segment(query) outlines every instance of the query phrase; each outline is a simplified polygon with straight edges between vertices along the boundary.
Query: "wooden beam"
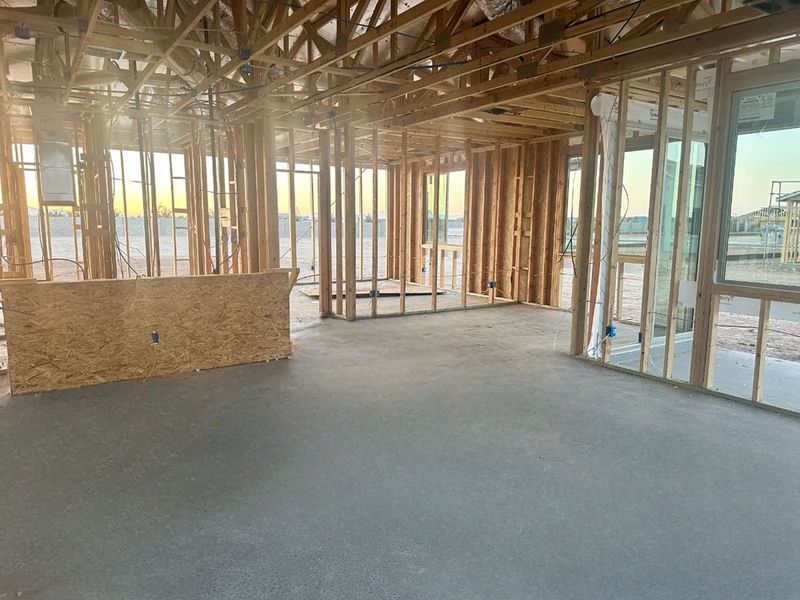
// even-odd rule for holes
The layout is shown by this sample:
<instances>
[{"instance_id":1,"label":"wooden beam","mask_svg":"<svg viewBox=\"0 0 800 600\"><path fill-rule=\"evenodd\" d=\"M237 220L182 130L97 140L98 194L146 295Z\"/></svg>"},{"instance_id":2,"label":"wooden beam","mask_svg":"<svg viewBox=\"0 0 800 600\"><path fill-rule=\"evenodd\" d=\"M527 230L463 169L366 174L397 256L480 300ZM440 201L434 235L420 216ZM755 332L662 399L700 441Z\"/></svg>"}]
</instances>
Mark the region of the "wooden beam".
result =
<instances>
[{"instance_id":1,"label":"wooden beam","mask_svg":"<svg viewBox=\"0 0 800 600\"><path fill-rule=\"evenodd\" d=\"M663 377L667 379L672 378L674 362L676 328L678 317L679 292L684 256L683 249L686 230L686 212L690 190L691 161L694 120L694 100L696 84L697 70L696 66L690 66L687 70L687 82L682 129L681 150L674 231L667 320L665 338L663 373Z\"/></svg>"},{"instance_id":2,"label":"wooden beam","mask_svg":"<svg viewBox=\"0 0 800 600\"><path fill-rule=\"evenodd\" d=\"M470 240L472 223L470 218L472 202L472 183L473 169L472 140L468 138L465 145L465 179L464 202L464 211L462 241L461 306L466 308L467 302L467 296L470 278Z\"/></svg>"},{"instance_id":3,"label":"wooden beam","mask_svg":"<svg viewBox=\"0 0 800 600\"><path fill-rule=\"evenodd\" d=\"M372 129L372 215L371 226L372 230L371 283L371 317L377 317L378 283L378 231L379 227L378 212L378 129Z\"/></svg>"},{"instance_id":4,"label":"wooden beam","mask_svg":"<svg viewBox=\"0 0 800 600\"><path fill-rule=\"evenodd\" d=\"M635 10L639 14L645 14L674 5L675 0L644 0L643 4L634 4L616 9L594 18L567 27L564 31L563 37L552 41L543 41L538 38L512 47L478 57L461 65L453 65L415 81L402 84L357 107L363 109L370 105L384 103L392 99L440 84L449 80L493 67L503 62L519 58L527 54L547 49L565 40L576 38L601 31L612 24L625 21ZM471 39L464 34L460 34L456 42L451 41L448 51L465 39ZM419 54L416 62L421 62L423 54ZM365 82L372 80L363 76ZM384 116L389 113L384 109ZM337 117L341 116L342 112L338 112ZM530 13L530 7L525 10ZM441 100L436 98L437 103Z\"/></svg>"},{"instance_id":5,"label":"wooden beam","mask_svg":"<svg viewBox=\"0 0 800 600\"><path fill-rule=\"evenodd\" d=\"M242 108L280 88L334 63L392 34L405 28L409 25L454 2L456 0L424 0L377 27L347 41L343 48L330 52L284 76L276 79L260 90L253 96L239 101L228 107L231 112Z\"/></svg>"},{"instance_id":6,"label":"wooden beam","mask_svg":"<svg viewBox=\"0 0 800 600\"><path fill-rule=\"evenodd\" d=\"M763 402L763 385L765 364L767 347L767 334L770 317L771 300L762 299L760 303L759 317L755 356L754 372L752 392L752 400L755 402Z\"/></svg>"},{"instance_id":7,"label":"wooden beam","mask_svg":"<svg viewBox=\"0 0 800 600\"><path fill-rule=\"evenodd\" d=\"M4 45L4 41L2 37L0 37L0 93L4 102L8 99L8 92L7 67L7 60L5 56ZM5 107L2 111L5 112Z\"/></svg>"},{"instance_id":8,"label":"wooden beam","mask_svg":"<svg viewBox=\"0 0 800 600\"><path fill-rule=\"evenodd\" d=\"M569 4L570 0L545 0L523 6L452 36L443 31L447 38L447 43L442 45L437 44L427 45L421 50L393 60L356 77L344 85L319 93L296 105L292 110L298 110L316 102L347 90L351 90L375 80L398 72L410 66L430 60L437 56L477 42L527 20L541 15L556 8ZM449 68L443 70L449 73ZM449 4L452 0L441 5ZM514 56L512 52L509 57Z\"/></svg>"},{"instance_id":9,"label":"wooden beam","mask_svg":"<svg viewBox=\"0 0 800 600\"><path fill-rule=\"evenodd\" d=\"M296 209L295 170L296 166L294 142L294 129L289 129L289 159L288 163L289 171L289 222L290 234L291 256L291 265L292 269L297 269L297 243L296 220Z\"/></svg>"},{"instance_id":10,"label":"wooden beam","mask_svg":"<svg viewBox=\"0 0 800 600\"><path fill-rule=\"evenodd\" d=\"M228 75L234 72L251 60L267 51L287 34L297 28L334 2L336 0L311 0L296 10L277 27L273 27L266 36L259 41L258 45L250 49L249 59L236 58L231 60L215 72L206 77L201 83L196 86L197 91L211 87ZM175 114L190 104L195 100L190 97L180 102L170 110L170 114ZM209 0L200 0L204 2Z\"/></svg>"},{"instance_id":11,"label":"wooden beam","mask_svg":"<svg viewBox=\"0 0 800 600\"><path fill-rule=\"evenodd\" d=\"M574 257L574 272L572 292L572 320L570 352L573 356L585 354L587 337L588 289L591 247L592 224L597 166L597 148L599 129L598 119L591 112L591 100L599 91L595 88L587 88L585 98L586 113L583 140L579 213L577 228L577 250Z\"/></svg>"},{"instance_id":12,"label":"wooden beam","mask_svg":"<svg viewBox=\"0 0 800 600\"><path fill-rule=\"evenodd\" d=\"M522 255L522 239L524 234L525 222L524 200L525 192L525 164L527 157L528 143L520 144L517 154L517 179L515 189L516 198L514 204L514 259L512 263L512 279L511 296L515 302L520 302L522 298L520 291L520 284L522 280L522 273L520 267L520 263ZM557 218L561 219L561 214Z\"/></svg>"},{"instance_id":13,"label":"wooden beam","mask_svg":"<svg viewBox=\"0 0 800 600\"><path fill-rule=\"evenodd\" d=\"M264 199L266 204L267 268L272 269L280 268L280 245L279 222L276 164L275 145L275 130L271 114L267 113L264 117L264 160L266 195Z\"/></svg>"},{"instance_id":14,"label":"wooden beam","mask_svg":"<svg viewBox=\"0 0 800 600\"><path fill-rule=\"evenodd\" d=\"M500 139L498 139L495 146L493 165L491 209L491 218L489 231L490 249L489 286L488 295L490 304L494 303L496 298L497 282L497 271L498 253L499 233L498 229L499 223L500 185L500 174L502 158L502 148Z\"/></svg>"},{"instance_id":15,"label":"wooden beam","mask_svg":"<svg viewBox=\"0 0 800 600\"><path fill-rule=\"evenodd\" d=\"M713 361L719 301L713 290L716 271L717 254L722 208L722 199L727 166L727 139L732 95L724 92L731 65L731 58L721 58L716 62L714 98L709 148L706 161L707 165L697 275L697 289L690 375L690 383L702 387L709 387L713 380Z\"/></svg>"},{"instance_id":16,"label":"wooden beam","mask_svg":"<svg viewBox=\"0 0 800 600\"><path fill-rule=\"evenodd\" d=\"M162 56L155 62L150 63L122 96L118 98L114 105L114 110L120 110L132 98L141 87L166 61L171 53L178 47L181 40L188 35L211 8L216 4L217 0L200 0L192 7L192 11L182 20L171 40L164 48ZM195 101L194 97L189 100Z\"/></svg>"},{"instance_id":17,"label":"wooden beam","mask_svg":"<svg viewBox=\"0 0 800 600\"><path fill-rule=\"evenodd\" d=\"M652 339L657 276L657 267L661 234L661 229L665 166L668 137L667 126L668 106L668 71L663 71L661 75L661 88L659 96L658 111L653 154L647 236L647 252L645 261L640 328L640 372L647 372L650 361L650 348Z\"/></svg>"},{"instance_id":18,"label":"wooden beam","mask_svg":"<svg viewBox=\"0 0 800 600\"><path fill-rule=\"evenodd\" d=\"M103 0L91 0L85 15L81 16L85 24L85 31L82 27L78 27L81 31L77 48L70 64L69 77L63 100L64 106L68 103L70 95L80 69L89 40L97 24L101 9L103 5Z\"/></svg>"},{"instance_id":19,"label":"wooden beam","mask_svg":"<svg viewBox=\"0 0 800 600\"><path fill-rule=\"evenodd\" d=\"M356 316L356 228L355 222L356 202L355 169L355 150L354 131L352 126L348 125L344 129L344 170L345 186L344 209L345 267L345 278L346 284L345 297L346 301L345 312L347 320L355 320Z\"/></svg>"},{"instance_id":20,"label":"wooden beam","mask_svg":"<svg viewBox=\"0 0 800 600\"><path fill-rule=\"evenodd\" d=\"M319 152L320 156L319 171L319 257L320 261L319 278L319 308L321 316L329 316L333 315L332 304L332 284L331 235L331 194L330 177L331 169L330 150L331 146L329 130L321 129L319 133Z\"/></svg>"},{"instance_id":21,"label":"wooden beam","mask_svg":"<svg viewBox=\"0 0 800 600\"><path fill-rule=\"evenodd\" d=\"M341 129L334 129L334 148L333 152L334 170L334 199L336 235L335 241L336 261L336 315L343 315L344 273L343 239L344 233L344 229L342 205L342 140Z\"/></svg>"},{"instance_id":22,"label":"wooden beam","mask_svg":"<svg viewBox=\"0 0 800 600\"><path fill-rule=\"evenodd\" d=\"M402 164L400 174L400 185L399 198L400 208L399 237L400 241L399 246L400 311L404 315L406 308L406 283L408 276L407 262L408 244L407 236L408 226L409 179L408 156L408 134L405 129L402 134L401 148L402 154Z\"/></svg>"},{"instance_id":23,"label":"wooden beam","mask_svg":"<svg viewBox=\"0 0 800 600\"><path fill-rule=\"evenodd\" d=\"M437 105L406 116L395 116L391 121L394 126L407 127L435 119L487 108L517 99L578 85L589 79L595 82L617 79L626 75L641 73L674 61L688 61L699 55L707 55L723 49L743 46L758 41L789 34L795 28L800 28L800 8L777 16L765 17L754 9L744 7L722 14L689 23L672 32L659 31L627 42L619 41L612 45L576 56L551 62L538 69L536 75L524 82L516 75L499 77L490 84L475 86L437 98ZM405 112L420 108L407 105L398 110ZM490 88L504 88L487 94ZM482 92L481 96L469 98L477 92ZM687 48L701 48L690 53Z\"/></svg>"},{"instance_id":24,"label":"wooden beam","mask_svg":"<svg viewBox=\"0 0 800 600\"><path fill-rule=\"evenodd\" d=\"M435 139L435 155L433 169L433 196L432 232L430 266L431 292L431 310L437 310L438 283L439 225L439 215L440 199L439 201L441 161L440 159L441 143L441 138L437 135Z\"/></svg>"},{"instance_id":25,"label":"wooden beam","mask_svg":"<svg viewBox=\"0 0 800 600\"><path fill-rule=\"evenodd\" d=\"M608 263L605 283L605 299L603 307L603 325L607 327L611 325L613 318L613 308L615 303L622 300L614 296L618 270L618 263L619 231L621 227L621 213L625 156L629 85L628 81L624 81L619 84L616 129L616 141L614 155L614 161L611 167L613 171L613 189L611 197L611 206L609 212L613 220L610 227L611 235L607 259ZM604 333L602 347L602 362L609 362L613 338Z\"/></svg>"}]
</instances>

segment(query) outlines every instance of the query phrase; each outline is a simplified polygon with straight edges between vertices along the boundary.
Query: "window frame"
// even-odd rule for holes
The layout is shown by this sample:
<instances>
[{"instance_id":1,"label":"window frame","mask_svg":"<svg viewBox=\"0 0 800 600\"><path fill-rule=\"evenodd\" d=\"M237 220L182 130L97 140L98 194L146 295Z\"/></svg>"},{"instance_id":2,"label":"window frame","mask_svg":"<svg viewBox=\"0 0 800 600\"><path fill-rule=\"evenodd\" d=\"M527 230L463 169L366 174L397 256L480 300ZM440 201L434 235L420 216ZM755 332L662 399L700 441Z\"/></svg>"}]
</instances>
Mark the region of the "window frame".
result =
<instances>
[{"instance_id":1,"label":"window frame","mask_svg":"<svg viewBox=\"0 0 800 600\"><path fill-rule=\"evenodd\" d=\"M744 96L760 93L778 92L795 89L800 96L800 78L792 80L786 80L734 88L729 91L729 107L724 151L725 155L722 165L723 173L723 186L721 190L722 196L720 206L716 261L713 283L733 288L740 287L745 289L750 288L778 291L800 292L800 285L789 285L727 278L728 254L732 207L737 144L739 135L739 118L740 100Z\"/></svg>"}]
</instances>

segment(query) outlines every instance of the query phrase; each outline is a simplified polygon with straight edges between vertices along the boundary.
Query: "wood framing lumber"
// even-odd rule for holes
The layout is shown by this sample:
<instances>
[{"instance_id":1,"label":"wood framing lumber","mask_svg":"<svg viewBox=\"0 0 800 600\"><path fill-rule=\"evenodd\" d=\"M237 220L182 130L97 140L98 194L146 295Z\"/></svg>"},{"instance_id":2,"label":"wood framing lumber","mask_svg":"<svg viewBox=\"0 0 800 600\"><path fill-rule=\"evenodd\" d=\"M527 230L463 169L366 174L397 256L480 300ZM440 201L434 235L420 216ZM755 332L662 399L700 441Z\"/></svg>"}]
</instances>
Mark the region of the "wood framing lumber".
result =
<instances>
[{"instance_id":1,"label":"wood framing lumber","mask_svg":"<svg viewBox=\"0 0 800 600\"><path fill-rule=\"evenodd\" d=\"M320 156L319 171L319 233L318 237L319 245L319 308L321 316L329 316L333 315L332 298L332 274L331 245L331 187L330 183L331 163L330 157L331 145L329 130L321 129L318 134L319 138L319 152Z\"/></svg>"},{"instance_id":2,"label":"wood framing lumber","mask_svg":"<svg viewBox=\"0 0 800 600\"><path fill-rule=\"evenodd\" d=\"M464 214L462 240L461 275L461 303L462 307L466 307L470 278L470 246L471 230L473 226L470 217L472 208L472 185L473 169L472 140L468 138L465 144L465 178L464 201Z\"/></svg>"},{"instance_id":3,"label":"wood framing lumber","mask_svg":"<svg viewBox=\"0 0 800 600\"><path fill-rule=\"evenodd\" d=\"M647 234L647 252L645 261L640 324L640 361L639 368L641 372L647 372L650 364L650 355L654 324L654 313L657 277L657 266L660 246L665 165L668 136L667 128L668 104L668 83L669 75L667 71L662 71L661 78L658 112L653 152Z\"/></svg>"},{"instance_id":4,"label":"wood framing lumber","mask_svg":"<svg viewBox=\"0 0 800 600\"><path fill-rule=\"evenodd\" d=\"M714 99L707 164L698 265L697 292L695 303L695 318L689 383L702 387L711 386L713 379L713 361L719 298L713 291L721 215L721 202L723 182L727 168L725 157L727 151L725 142L727 134L731 100L729 93L722 93L731 67L731 59L721 58L716 62Z\"/></svg>"},{"instance_id":5,"label":"wood framing lumber","mask_svg":"<svg viewBox=\"0 0 800 600\"><path fill-rule=\"evenodd\" d=\"M679 291L684 255L683 250L686 231L686 211L690 192L691 158L693 143L694 113L694 101L697 73L697 68L693 65L687 69L687 83L682 128L680 157L673 243L667 318L665 336L663 375L666 379L672 378L679 304Z\"/></svg>"},{"instance_id":6,"label":"wood framing lumber","mask_svg":"<svg viewBox=\"0 0 800 600\"><path fill-rule=\"evenodd\" d=\"M431 305L431 310L437 310L438 282L439 238L440 183L441 161L441 139L438 135L435 140L435 157L433 163L433 179L432 232L430 259Z\"/></svg>"},{"instance_id":7,"label":"wood framing lumber","mask_svg":"<svg viewBox=\"0 0 800 600\"><path fill-rule=\"evenodd\" d=\"M645 0L641 3L633 4L609 11L601 15L571 25L565 29L562 38L548 40L536 39L472 59L461 65L453 65L415 81L401 84L358 106L362 109L372 104L385 103L389 100L443 83L449 80L493 67L501 63L522 57L528 54L549 49L559 42L584 36L602 30L615 23L623 22L633 14L644 15L675 5L674 0ZM404 113L410 109L426 105L422 103L411 103L403 108ZM446 99L435 96L432 100L439 104ZM384 116L391 116L390 111L384 110ZM508 77L509 82L516 82L516 78ZM491 89L495 83L485 85ZM343 112L336 115L341 116ZM476 87L475 92L479 91Z\"/></svg>"},{"instance_id":8,"label":"wood framing lumber","mask_svg":"<svg viewBox=\"0 0 800 600\"><path fill-rule=\"evenodd\" d=\"M294 129L290 129L288 134L289 136L289 160L288 164L289 170L289 226L291 254L291 265L293 269L297 269L297 234L296 221L297 217L296 208L296 191L295 172L296 166L294 142Z\"/></svg>"},{"instance_id":9,"label":"wood framing lumber","mask_svg":"<svg viewBox=\"0 0 800 600\"><path fill-rule=\"evenodd\" d=\"M345 293L345 313L347 320L355 320L356 316L356 228L355 217L356 208L355 161L355 150L354 131L352 126L348 125L344 129L344 172L345 184L344 207L345 277L346 286Z\"/></svg>"},{"instance_id":10,"label":"wood framing lumber","mask_svg":"<svg viewBox=\"0 0 800 600\"><path fill-rule=\"evenodd\" d=\"M232 111L238 110L251 103L286 85L290 84L334 63L358 51L371 45L421 19L451 4L454 0L424 0L392 18L375 28L367 31L361 35L348 40L344 46L324 55L284 76L273 81L257 92L254 96L238 101L228 108ZM179 105L178 110L183 107Z\"/></svg>"},{"instance_id":11,"label":"wood framing lumber","mask_svg":"<svg viewBox=\"0 0 800 600\"><path fill-rule=\"evenodd\" d=\"M335 2L335 0L310 0L292 12L279 27L274 27L259 42L257 46L249 49L249 55L248 59L240 58L233 59L205 78L201 83L196 86L197 91L211 87L228 75L234 72L247 63L267 51L286 35L309 20ZM193 102L194 98L188 97L170 109L170 114L175 114Z\"/></svg>"},{"instance_id":12,"label":"wood framing lumber","mask_svg":"<svg viewBox=\"0 0 800 600\"><path fill-rule=\"evenodd\" d=\"M265 146L264 161L266 191L265 200L266 206L267 268L272 269L279 268L281 260L277 182L275 144L275 130L272 116L268 111L264 117L264 142Z\"/></svg>"},{"instance_id":13,"label":"wood framing lumber","mask_svg":"<svg viewBox=\"0 0 800 600\"><path fill-rule=\"evenodd\" d=\"M767 346L767 333L769 324L771 300L762 299L760 303L759 317L755 352L754 373L751 399L755 402L763 402L763 385Z\"/></svg>"},{"instance_id":14,"label":"wood framing lumber","mask_svg":"<svg viewBox=\"0 0 800 600\"><path fill-rule=\"evenodd\" d=\"M179 44L181 40L188 35L211 8L215 5L218 0L199 0L192 7L191 12L186 15L176 30L171 40L163 49L163 53L157 61L149 64L135 80L132 86L120 97L116 101L113 108L118 111L132 98L141 87L166 61L169 56Z\"/></svg>"},{"instance_id":15,"label":"wood framing lumber","mask_svg":"<svg viewBox=\"0 0 800 600\"><path fill-rule=\"evenodd\" d=\"M404 315L406 308L406 284L408 276L407 263L407 255L409 247L406 233L408 229L408 220L409 216L408 205L409 174L408 157L408 133L404 130L402 134L401 148L402 154L402 164L400 174L400 183L399 198L400 208L399 231L399 274L400 296L400 313Z\"/></svg>"},{"instance_id":16,"label":"wood framing lumber","mask_svg":"<svg viewBox=\"0 0 800 600\"><path fill-rule=\"evenodd\" d=\"M318 93L295 105L292 110L298 110L344 91L351 91L374 80L394 74L410 66L430 60L446 52L450 52L492 36L506 29L567 4L572 0L544 0L519 7L500 16L455 34L442 33L447 39L446 45L433 44L370 70L335 88ZM403 95L390 92L393 96L381 96L380 101ZM462 73L456 73L438 81L444 81ZM449 68L442 71L450 73ZM512 52L508 58L514 57Z\"/></svg>"},{"instance_id":17,"label":"wood framing lumber","mask_svg":"<svg viewBox=\"0 0 800 600\"><path fill-rule=\"evenodd\" d=\"M596 172L597 172L597 149L599 129L598 119L591 112L591 100L599 91L595 88L587 88L585 98L586 115L585 120L581 166L582 166L578 221L576 233L577 246L574 258L574 272L572 292L572 320L570 350L571 355L582 355L586 351L588 316L588 291L591 248L591 242Z\"/></svg>"},{"instance_id":18,"label":"wood framing lumber","mask_svg":"<svg viewBox=\"0 0 800 600\"><path fill-rule=\"evenodd\" d=\"M103 4L103 0L91 0L84 15L85 27L85 31L80 32L78 47L75 52L69 65L69 77L62 101L65 106L68 102L83 60L86 49L97 24ZM67 59L69 62L70 58L67 54Z\"/></svg>"},{"instance_id":19,"label":"wood framing lumber","mask_svg":"<svg viewBox=\"0 0 800 600\"><path fill-rule=\"evenodd\" d=\"M342 163L342 139L341 130L337 128L334 131L334 148L333 152L334 172L334 191L335 229L336 273L336 315L343 315L344 273L344 265L343 244L344 228L342 204L343 200Z\"/></svg>"},{"instance_id":20,"label":"wood framing lumber","mask_svg":"<svg viewBox=\"0 0 800 600\"><path fill-rule=\"evenodd\" d=\"M379 225L378 212L378 129L372 129L372 160L371 164L372 174L372 217L371 221L372 243L371 270L371 317L377 317L378 287L378 229Z\"/></svg>"},{"instance_id":21,"label":"wood framing lumber","mask_svg":"<svg viewBox=\"0 0 800 600\"><path fill-rule=\"evenodd\" d=\"M629 85L628 81L623 81L619 84L616 125L616 142L612 165L613 173L613 189L611 197L611 207L609 212L612 216L612 238L609 242L608 259L608 266L606 271L605 290L603 309L603 324L607 327L611 325L613 318L613 309L616 302L621 302L621 298L615 298L615 285L618 274L619 233L621 226L621 213L625 156ZM602 362L609 362L613 337L604 333L602 347Z\"/></svg>"},{"instance_id":22,"label":"wood framing lumber","mask_svg":"<svg viewBox=\"0 0 800 600\"><path fill-rule=\"evenodd\" d=\"M537 71L536 75L527 79L519 79L517 75L498 77L489 85L468 87L436 99L437 105L405 116L395 115L391 121L393 126L408 127L435 119L483 109L521 98L554 91L581 84L587 79L594 81L613 80L629 75L644 73L672 62L689 61L694 57L790 34L800 26L800 8L780 15L766 17L754 9L744 7L687 24L674 31L653 33L626 42L620 41L612 45L573 57L550 62ZM401 113L418 107L407 105L400 109ZM487 94L490 88L502 88ZM482 92L481 96L470 98L477 92Z\"/></svg>"},{"instance_id":23,"label":"wood framing lumber","mask_svg":"<svg viewBox=\"0 0 800 600\"><path fill-rule=\"evenodd\" d=\"M498 242L499 234L498 230L500 203L500 181L502 157L502 152L501 141L498 139L495 146L495 150L493 154L492 194L491 199L491 217L489 231L489 270L488 293L489 303L493 304L496 298L497 286Z\"/></svg>"}]
</instances>

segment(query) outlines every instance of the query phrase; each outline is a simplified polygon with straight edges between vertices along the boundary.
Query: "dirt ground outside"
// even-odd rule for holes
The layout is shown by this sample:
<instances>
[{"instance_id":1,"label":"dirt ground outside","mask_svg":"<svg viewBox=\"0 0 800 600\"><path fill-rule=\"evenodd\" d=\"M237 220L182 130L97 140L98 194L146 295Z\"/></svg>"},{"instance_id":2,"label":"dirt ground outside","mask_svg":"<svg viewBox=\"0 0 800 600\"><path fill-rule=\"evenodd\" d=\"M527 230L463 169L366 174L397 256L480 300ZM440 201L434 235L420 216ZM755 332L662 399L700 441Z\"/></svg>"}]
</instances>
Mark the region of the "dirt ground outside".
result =
<instances>
[{"instance_id":1,"label":"dirt ground outside","mask_svg":"<svg viewBox=\"0 0 800 600\"><path fill-rule=\"evenodd\" d=\"M721 308L718 319L717 334L717 345L721 348L754 354L758 327L758 314L753 302L741 302L733 301L728 309ZM769 322L767 338L767 355L774 358L800 362L800 305L781 305L782 310L776 310L777 305L773 304L772 317ZM643 265L627 264L624 271L621 319L638 323L641 309L643 278ZM761 272L766 268L781 273L788 283L794 280L795 267L779 269L773 265L764 265L762 259L753 261L737 261L736 273L742 277L747 277L748 273ZM562 264L561 307L570 307L573 273L571 259L567 255Z\"/></svg>"}]
</instances>

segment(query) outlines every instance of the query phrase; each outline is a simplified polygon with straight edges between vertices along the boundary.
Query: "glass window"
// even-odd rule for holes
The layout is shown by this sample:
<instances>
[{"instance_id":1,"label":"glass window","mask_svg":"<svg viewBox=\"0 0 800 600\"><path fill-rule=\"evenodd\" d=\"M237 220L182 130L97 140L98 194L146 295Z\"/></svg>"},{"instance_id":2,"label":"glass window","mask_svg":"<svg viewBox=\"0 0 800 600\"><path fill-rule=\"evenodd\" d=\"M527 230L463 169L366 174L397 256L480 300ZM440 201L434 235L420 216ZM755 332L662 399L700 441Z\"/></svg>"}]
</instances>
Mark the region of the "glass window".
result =
<instances>
[{"instance_id":1,"label":"glass window","mask_svg":"<svg viewBox=\"0 0 800 600\"><path fill-rule=\"evenodd\" d=\"M800 163L797 159L800 142L800 82L734 92L732 102L727 172L724 180L726 185L720 258L719 279L724 281L784 287L800 287Z\"/></svg>"},{"instance_id":2,"label":"glass window","mask_svg":"<svg viewBox=\"0 0 800 600\"><path fill-rule=\"evenodd\" d=\"M463 241L465 170L440 172L439 189L439 232L438 241L442 244L449 244L460 245ZM425 173L425 216L424 243L432 243L433 218L434 202L434 173Z\"/></svg>"}]
</instances>

